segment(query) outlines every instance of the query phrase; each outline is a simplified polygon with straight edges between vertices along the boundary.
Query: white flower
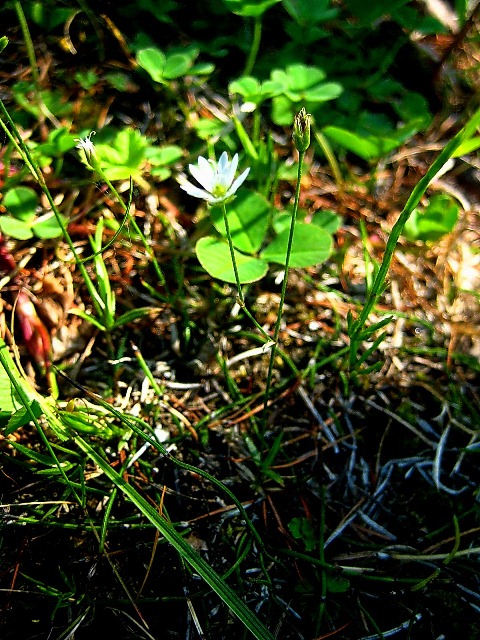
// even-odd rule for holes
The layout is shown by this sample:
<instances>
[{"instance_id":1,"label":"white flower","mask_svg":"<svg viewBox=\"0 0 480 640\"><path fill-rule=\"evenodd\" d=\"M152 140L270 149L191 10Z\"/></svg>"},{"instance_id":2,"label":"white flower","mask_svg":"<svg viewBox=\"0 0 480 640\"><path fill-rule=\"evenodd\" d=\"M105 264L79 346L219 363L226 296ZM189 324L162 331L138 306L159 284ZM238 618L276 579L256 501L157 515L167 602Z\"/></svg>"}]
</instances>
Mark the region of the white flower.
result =
<instances>
[{"instance_id":1,"label":"white flower","mask_svg":"<svg viewBox=\"0 0 480 640\"><path fill-rule=\"evenodd\" d=\"M237 190L245 180L251 168L247 168L238 178L234 179L238 164L238 154L235 154L231 162L229 161L227 153L223 152L218 162L199 157L197 165L189 164L189 170L191 174L203 188L203 190L187 181L180 187L190 195L205 200L208 204L213 205L223 203L232 198Z\"/></svg>"},{"instance_id":2,"label":"white flower","mask_svg":"<svg viewBox=\"0 0 480 640\"><path fill-rule=\"evenodd\" d=\"M84 152L86 160L90 162L92 156L95 155L95 148L93 143L91 140L92 135L96 135L96 132L92 130L85 138L75 138L74 141L77 142L76 148Z\"/></svg>"}]
</instances>

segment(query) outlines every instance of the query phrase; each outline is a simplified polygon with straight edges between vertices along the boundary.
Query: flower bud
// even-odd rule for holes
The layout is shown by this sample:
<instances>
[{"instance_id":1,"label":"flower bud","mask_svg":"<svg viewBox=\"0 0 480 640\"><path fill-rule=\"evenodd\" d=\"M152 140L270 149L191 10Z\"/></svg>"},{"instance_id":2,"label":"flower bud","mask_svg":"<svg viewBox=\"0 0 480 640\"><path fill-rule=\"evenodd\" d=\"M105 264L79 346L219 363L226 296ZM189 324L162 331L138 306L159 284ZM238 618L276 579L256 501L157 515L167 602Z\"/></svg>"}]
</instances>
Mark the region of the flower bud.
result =
<instances>
[{"instance_id":1,"label":"flower bud","mask_svg":"<svg viewBox=\"0 0 480 640\"><path fill-rule=\"evenodd\" d=\"M297 149L300 153L304 153L308 148L310 144L310 131L312 116L306 113L306 111L303 107L295 117L294 123L293 138L294 143Z\"/></svg>"}]
</instances>

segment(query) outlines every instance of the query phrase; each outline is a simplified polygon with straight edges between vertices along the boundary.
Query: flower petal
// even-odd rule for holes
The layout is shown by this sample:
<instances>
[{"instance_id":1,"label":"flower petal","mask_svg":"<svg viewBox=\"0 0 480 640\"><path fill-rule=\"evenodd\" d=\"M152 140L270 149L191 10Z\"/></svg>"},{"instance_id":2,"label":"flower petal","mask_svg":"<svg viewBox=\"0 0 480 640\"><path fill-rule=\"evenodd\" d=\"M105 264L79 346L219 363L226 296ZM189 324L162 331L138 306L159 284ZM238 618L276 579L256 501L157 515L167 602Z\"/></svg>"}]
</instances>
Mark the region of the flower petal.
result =
<instances>
[{"instance_id":1,"label":"flower petal","mask_svg":"<svg viewBox=\"0 0 480 640\"><path fill-rule=\"evenodd\" d=\"M189 165L189 169L190 173L200 185L202 185L205 189L209 190L212 181L210 176L203 171L196 165Z\"/></svg>"},{"instance_id":2,"label":"flower petal","mask_svg":"<svg viewBox=\"0 0 480 640\"><path fill-rule=\"evenodd\" d=\"M227 172L225 184L226 187L230 188L234 179L238 164L239 158L237 153L233 157Z\"/></svg>"},{"instance_id":3,"label":"flower petal","mask_svg":"<svg viewBox=\"0 0 480 640\"><path fill-rule=\"evenodd\" d=\"M250 168L248 168L244 170L244 171L233 183L228 191L226 195L226 197L228 197L235 193L238 189L243 183L246 179L250 170Z\"/></svg>"},{"instance_id":4,"label":"flower petal","mask_svg":"<svg viewBox=\"0 0 480 640\"><path fill-rule=\"evenodd\" d=\"M221 154L217 167L217 173L223 175L228 171L229 164L228 155L226 151L225 151Z\"/></svg>"},{"instance_id":5,"label":"flower petal","mask_svg":"<svg viewBox=\"0 0 480 640\"><path fill-rule=\"evenodd\" d=\"M189 182L185 182L185 183L180 185L181 190L182 189L190 195L197 198L203 199L209 202L212 197L210 193L206 191L195 186Z\"/></svg>"}]
</instances>

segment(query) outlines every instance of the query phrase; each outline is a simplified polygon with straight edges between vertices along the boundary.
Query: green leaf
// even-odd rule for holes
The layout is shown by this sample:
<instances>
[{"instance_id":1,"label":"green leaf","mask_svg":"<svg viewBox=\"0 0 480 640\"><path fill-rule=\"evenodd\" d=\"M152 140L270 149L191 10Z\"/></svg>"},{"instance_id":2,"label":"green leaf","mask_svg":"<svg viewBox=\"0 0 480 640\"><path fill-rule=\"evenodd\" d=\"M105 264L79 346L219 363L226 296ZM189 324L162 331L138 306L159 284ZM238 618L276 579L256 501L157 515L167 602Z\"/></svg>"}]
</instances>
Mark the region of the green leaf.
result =
<instances>
[{"instance_id":1,"label":"green leaf","mask_svg":"<svg viewBox=\"0 0 480 640\"><path fill-rule=\"evenodd\" d=\"M315 86L325 78L326 74L321 68L314 66L310 66L302 64L294 64L288 66L285 70L279 69L272 70L271 75L271 80L281 85L286 89L295 92L302 92Z\"/></svg>"},{"instance_id":2,"label":"green leaf","mask_svg":"<svg viewBox=\"0 0 480 640\"><path fill-rule=\"evenodd\" d=\"M327 589L329 593L343 593L347 591L350 587L350 581L346 577L339 575L328 575L327 573L326 579L327 585Z\"/></svg>"},{"instance_id":3,"label":"green leaf","mask_svg":"<svg viewBox=\"0 0 480 640\"><path fill-rule=\"evenodd\" d=\"M93 462L102 469L105 474L128 498L139 510L161 533L164 537L190 565L219 596L231 610L241 621L257 640L274 640L274 635L270 633L260 620L247 606L237 594L209 565L176 530L174 526L161 515L155 507L139 494L137 490L133 487L100 456L88 442L77 435L74 440L80 448L89 455Z\"/></svg>"},{"instance_id":4,"label":"green leaf","mask_svg":"<svg viewBox=\"0 0 480 640\"><path fill-rule=\"evenodd\" d=\"M310 26L317 23L332 19L338 15L339 10L330 7L331 0L282 0L285 9L298 23L304 26Z\"/></svg>"},{"instance_id":5,"label":"green leaf","mask_svg":"<svg viewBox=\"0 0 480 640\"><path fill-rule=\"evenodd\" d=\"M471 153L479 148L480 148L480 136L476 136L462 142L452 156L452 158L460 157Z\"/></svg>"},{"instance_id":6,"label":"green leaf","mask_svg":"<svg viewBox=\"0 0 480 640\"><path fill-rule=\"evenodd\" d=\"M160 181L164 181L171 177L172 173L168 168L164 167L153 167L150 171L150 175L155 177L156 179Z\"/></svg>"},{"instance_id":7,"label":"green leaf","mask_svg":"<svg viewBox=\"0 0 480 640\"><path fill-rule=\"evenodd\" d=\"M0 54L7 46L9 41L7 37L6 36L2 36L0 39Z\"/></svg>"},{"instance_id":8,"label":"green leaf","mask_svg":"<svg viewBox=\"0 0 480 640\"><path fill-rule=\"evenodd\" d=\"M39 204L39 199L35 191L29 187L19 186L7 191L3 200L3 204L10 214L19 220L29 221L35 218Z\"/></svg>"},{"instance_id":9,"label":"green leaf","mask_svg":"<svg viewBox=\"0 0 480 640\"><path fill-rule=\"evenodd\" d=\"M411 125L414 123L420 131L429 127L432 120L432 116L430 112L426 98L420 94L415 92L408 92L407 94L403 95L401 100L397 103L393 104L395 110L400 117L402 121Z\"/></svg>"},{"instance_id":10,"label":"green leaf","mask_svg":"<svg viewBox=\"0 0 480 640\"><path fill-rule=\"evenodd\" d=\"M101 331L106 331L107 329L105 325L103 324L93 316L87 313L82 310L77 308L69 309L69 313L77 316L81 318L87 322L93 325Z\"/></svg>"},{"instance_id":11,"label":"green leaf","mask_svg":"<svg viewBox=\"0 0 480 640\"><path fill-rule=\"evenodd\" d=\"M153 47L138 50L136 58L138 65L144 69L151 77L154 81L162 83L164 82L164 75L163 75L166 62L166 56L160 49Z\"/></svg>"},{"instance_id":12,"label":"green leaf","mask_svg":"<svg viewBox=\"0 0 480 640\"><path fill-rule=\"evenodd\" d=\"M57 464L55 460L51 457L41 453L32 448L24 446L21 443L13 441L10 441L10 445L15 449L25 455L28 460L36 462L39 464L49 467L55 466Z\"/></svg>"},{"instance_id":13,"label":"green leaf","mask_svg":"<svg viewBox=\"0 0 480 640\"><path fill-rule=\"evenodd\" d=\"M198 260L204 269L213 277L229 283L235 283L235 276L228 244L224 241L218 239L211 236L207 236L199 240L196 245L196 252ZM265 261L234 251L240 283L247 283L257 281L266 275L268 269L268 265Z\"/></svg>"},{"instance_id":14,"label":"green leaf","mask_svg":"<svg viewBox=\"0 0 480 640\"><path fill-rule=\"evenodd\" d=\"M343 87L339 84L334 82L330 82L326 83L323 83L301 94L300 95L300 99L304 99L312 103L319 103L332 100L340 96L343 91ZM292 93L287 92L288 98Z\"/></svg>"},{"instance_id":15,"label":"green leaf","mask_svg":"<svg viewBox=\"0 0 480 640\"><path fill-rule=\"evenodd\" d=\"M104 74L103 79L109 83L112 87L121 92L126 92L129 88L133 86L131 81L129 77L126 73L118 72L111 72Z\"/></svg>"},{"instance_id":16,"label":"green leaf","mask_svg":"<svg viewBox=\"0 0 480 640\"><path fill-rule=\"evenodd\" d=\"M21 376L15 363L12 358L8 349L4 341L0 337L0 349L1 353L0 372L0 418L8 418L13 414L25 408L21 401L12 381L12 377L15 382L24 392L29 401L33 399L28 383Z\"/></svg>"},{"instance_id":17,"label":"green leaf","mask_svg":"<svg viewBox=\"0 0 480 640\"><path fill-rule=\"evenodd\" d=\"M345 0L346 5L353 15L357 17L362 25L366 25L374 22L386 14L391 14L393 10L397 9L406 4L410 0L391 0L387 3L383 0Z\"/></svg>"},{"instance_id":18,"label":"green leaf","mask_svg":"<svg viewBox=\"0 0 480 640\"><path fill-rule=\"evenodd\" d=\"M275 232L278 235L285 230L289 230L290 228L293 211L293 205L288 205L286 210L276 213L273 218L272 225ZM296 224L303 222L307 213L305 210L299 208L297 211Z\"/></svg>"},{"instance_id":19,"label":"green leaf","mask_svg":"<svg viewBox=\"0 0 480 640\"><path fill-rule=\"evenodd\" d=\"M146 137L141 135L137 130L125 129L117 133L111 144L95 144L96 153L102 169L109 180L120 180L127 179L131 176L134 178L139 175L140 168L146 157L146 151L148 147L148 141Z\"/></svg>"},{"instance_id":20,"label":"green leaf","mask_svg":"<svg viewBox=\"0 0 480 640\"><path fill-rule=\"evenodd\" d=\"M413 119L402 127L395 129L388 118L367 112L361 115L357 124L357 130L353 131L334 126L327 126L322 130L327 136L348 150L368 161L377 160L391 152L415 134L424 124L423 118Z\"/></svg>"},{"instance_id":21,"label":"green leaf","mask_svg":"<svg viewBox=\"0 0 480 640\"><path fill-rule=\"evenodd\" d=\"M141 308L132 309L123 314L115 320L113 327L117 328L133 321L139 318L144 317L152 313L155 309L151 307L139 307Z\"/></svg>"},{"instance_id":22,"label":"green leaf","mask_svg":"<svg viewBox=\"0 0 480 640\"><path fill-rule=\"evenodd\" d=\"M379 157L379 152L378 141L374 138L372 136L360 135L354 132L335 126L328 126L323 129L323 133L346 149L354 153L365 160L372 160Z\"/></svg>"},{"instance_id":23,"label":"green leaf","mask_svg":"<svg viewBox=\"0 0 480 640\"><path fill-rule=\"evenodd\" d=\"M98 80L98 76L93 69L89 69L86 71L79 71L74 74L74 78L80 85L83 89L88 90L92 88L96 84Z\"/></svg>"},{"instance_id":24,"label":"green leaf","mask_svg":"<svg viewBox=\"0 0 480 640\"><path fill-rule=\"evenodd\" d=\"M152 165L158 166L167 165L175 162L182 158L183 154L181 147L174 145L168 145L163 147L153 147L151 146L146 149L145 156Z\"/></svg>"},{"instance_id":25,"label":"green leaf","mask_svg":"<svg viewBox=\"0 0 480 640\"><path fill-rule=\"evenodd\" d=\"M404 235L410 240L433 241L437 241L444 235L450 233L453 229L458 219L460 206L447 194L437 194L432 197L428 206L424 209L415 208L404 226Z\"/></svg>"},{"instance_id":26,"label":"green leaf","mask_svg":"<svg viewBox=\"0 0 480 640\"><path fill-rule=\"evenodd\" d=\"M330 83L323 82L326 76L324 70L319 67L300 64L294 64L288 66L285 70L275 69L271 72L271 81L277 85L281 85L285 96L292 102L306 101L316 103L331 100L339 96L343 90L342 86L337 83L330 82Z\"/></svg>"},{"instance_id":27,"label":"green leaf","mask_svg":"<svg viewBox=\"0 0 480 640\"><path fill-rule=\"evenodd\" d=\"M19 240L26 240L32 238L34 235L31 228L31 224L9 216L0 216L0 230L6 235Z\"/></svg>"},{"instance_id":28,"label":"green leaf","mask_svg":"<svg viewBox=\"0 0 480 640\"><path fill-rule=\"evenodd\" d=\"M207 140L211 138L220 134L225 126L225 124L219 120L215 119L207 118L201 118L197 121L193 125L198 137L203 140Z\"/></svg>"},{"instance_id":29,"label":"green leaf","mask_svg":"<svg viewBox=\"0 0 480 640\"><path fill-rule=\"evenodd\" d=\"M186 75L192 64L192 60L187 54L181 53L175 53L177 54L167 55L166 63L163 72L163 77L169 80L177 78Z\"/></svg>"},{"instance_id":30,"label":"green leaf","mask_svg":"<svg viewBox=\"0 0 480 640\"><path fill-rule=\"evenodd\" d=\"M229 93L234 94L239 94L244 97L248 96L249 100L251 99L250 96L261 95L261 85L259 81L254 77L248 76L244 76L240 78L231 82L228 87Z\"/></svg>"},{"instance_id":31,"label":"green leaf","mask_svg":"<svg viewBox=\"0 0 480 640\"><path fill-rule=\"evenodd\" d=\"M304 223L296 223L289 266L294 267L306 267L315 265L324 262L330 255L332 248L332 237L328 232L318 226ZM265 260L285 265L287 247L289 234L289 229L284 229L260 255Z\"/></svg>"},{"instance_id":32,"label":"green leaf","mask_svg":"<svg viewBox=\"0 0 480 640\"><path fill-rule=\"evenodd\" d=\"M254 253L259 250L263 242L267 229L269 218L268 214L270 206L267 200L257 193L246 190L242 190L233 202L227 206L227 216L233 244L238 249L247 253ZM222 235L226 236L222 207L211 207L210 212L214 226Z\"/></svg>"},{"instance_id":33,"label":"green leaf","mask_svg":"<svg viewBox=\"0 0 480 640\"><path fill-rule=\"evenodd\" d=\"M245 17L259 17L269 8L281 0L222 0L226 6L232 13Z\"/></svg>"},{"instance_id":34,"label":"green leaf","mask_svg":"<svg viewBox=\"0 0 480 640\"><path fill-rule=\"evenodd\" d=\"M45 239L49 239L59 237L62 235L62 230L54 214L53 213L47 216L49 217L44 216L40 219L32 224L32 229L35 235L40 238ZM66 226L67 220L63 215L62 218Z\"/></svg>"},{"instance_id":35,"label":"green leaf","mask_svg":"<svg viewBox=\"0 0 480 640\"><path fill-rule=\"evenodd\" d=\"M75 8L66 8L60 7L54 8L54 3L51 3L38 0L27 4L25 8L29 13L29 17L38 25L51 32L52 30L60 25L64 25L69 19L73 19L77 11Z\"/></svg>"},{"instance_id":36,"label":"green leaf","mask_svg":"<svg viewBox=\"0 0 480 640\"><path fill-rule=\"evenodd\" d=\"M280 126L287 126L292 125L295 113L295 107L291 100L284 95L274 96L272 103L272 119L274 123Z\"/></svg>"},{"instance_id":37,"label":"green leaf","mask_svg":"<svg viewBox=\"0 0 480 640\"><path fill-rule=\"evenodd\" d=\"M311 522L305 518L297 517L291 520L288 524L288 528L294 538L303 542L306 551L313 551L317 545L317 540Z\"/></svg>"},{"instance_id":38,"label":"green leaf","mask_svg":"<svg viewBox=\"0 0 480 640\"><path fill-rule=\"evenodd\" d=\"M214 72L216 66L212 63L206 62L199 62L192 66L189 70L189 74L193 76L202 76L209 75Z\"/></svg>"},{"instance_id":39,"label":"green leaf","mask_svg":"<svg viewBox=\"0 0 480 640\"><path fill-rule=\"evenodd\" d=\"M32 420L31 413L33 413L37 418L41 416L43 412L41 406L36 400L32 400L30 407L30 412L24 405L9 418L4 434L6 436L14 432L19 428L27 424Z\"/></svg>"},{"instance_id":40,"label":"green leaf","mask_svg":"<svg viewBox=\"0 0 480 640\"><path fill-rule=\"evenodd\" d=\"M245 76L234 81L229 84L229 93L234 94L238 94L242 96L245 102L250 102L256 105L260 104L265 100L280 93L283 88L283 83L270 80L260 83L255 77Z\"/></svg>"},{"instance_id":41,"label":"green leaf","mask_svg":"<svg viewBox=\"0 0 480 640\"><path fill-rule=\"evenodd\" d=\"M328 232L332 234L336 232L341 226L343 221L341 217L333 211L325 209L321 211L316 212L312 217L312 223L322 228Z\"/></svg>"},{"instance_id":42,"label":"green leaf","mask_svg":"<svg viewBox=\"0 0 480 640\"><path fill-rule=\"evenodd\" d=\"M63 155L67 151L73 149L76 145L75 136L69 133L67 127L61 127L60 129L56 129L51 131L46 142L35 147L34 152L35 154L39 153L48 157L54 157Z\"/></svg>"}]
</instances>

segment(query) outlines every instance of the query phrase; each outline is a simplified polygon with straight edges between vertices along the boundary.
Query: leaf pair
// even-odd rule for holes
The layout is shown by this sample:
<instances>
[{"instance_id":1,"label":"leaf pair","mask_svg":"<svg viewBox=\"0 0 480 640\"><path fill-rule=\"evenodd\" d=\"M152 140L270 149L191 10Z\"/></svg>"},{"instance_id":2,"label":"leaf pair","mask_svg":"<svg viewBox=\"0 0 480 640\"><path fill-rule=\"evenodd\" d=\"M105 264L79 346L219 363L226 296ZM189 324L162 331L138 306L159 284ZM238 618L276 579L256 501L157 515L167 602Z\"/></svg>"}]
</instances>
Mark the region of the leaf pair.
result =
<instances>
[{"instance_id":1,"label":"leaf pair","mask_svg":"<svg viewBox=\"0 0 480 640\"><path fill-rule=\"evenodd\" d=\"M233 244L235 248L235 255L240 283L247 283L259 280L267 274L269 263L285 264L289 232L288 228L281 228L275 238L262 250L269 226L269 203L257 193L244 190L228 207L227 215ZM221 237L209 236L202 238L197 242L196 249L197 256L202 266L211 276L227 282L235 283L235 275L228 245L226 239L226 232L222 207L212 207L210 211L213 224ZM329 257L332 249L332 238L330 233L320 226L300 222L296 224L290 260L290 267L307 267L323 262Z\"/></svg>"}]
</instances>

